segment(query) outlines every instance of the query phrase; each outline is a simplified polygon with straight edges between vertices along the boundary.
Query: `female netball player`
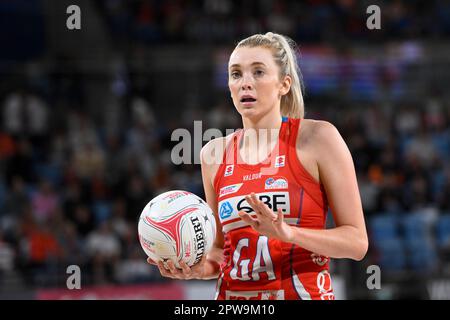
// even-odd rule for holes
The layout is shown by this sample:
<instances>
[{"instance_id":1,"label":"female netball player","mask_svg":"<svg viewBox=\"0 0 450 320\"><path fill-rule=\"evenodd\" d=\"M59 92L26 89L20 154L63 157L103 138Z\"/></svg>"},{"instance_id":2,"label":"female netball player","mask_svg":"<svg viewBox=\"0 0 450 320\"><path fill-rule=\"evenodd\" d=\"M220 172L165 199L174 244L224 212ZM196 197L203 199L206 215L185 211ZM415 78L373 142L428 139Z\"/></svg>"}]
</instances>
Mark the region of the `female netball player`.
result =
<instances>
[{"instance_id":1,"label":"female netball player","mask_svg":"<svg viewBox=\"0 0 450 320\"><path fill-rule=\"evenodd\" d=\"M304 110L301 79L295 52L295 42L284 36L270 32L251 36L241 41L231 54L228 67L229 75L228 82L232 100L242 118L243 128L226 137L212 140L201 149L202 175L206 199L216 215L218 230L213 250L197 265L190 267L182 263L182 269L177 269L172 262L158 265L162 276L180 279L207 279L218 278L216 299L335 299L329 270L329 258L363 259L368 249L368 241L355 171L351 155L338 130L329 122L304 119ZM336 227L325 230L327 213L330 207Z\"/></svg>"}]
</instances>

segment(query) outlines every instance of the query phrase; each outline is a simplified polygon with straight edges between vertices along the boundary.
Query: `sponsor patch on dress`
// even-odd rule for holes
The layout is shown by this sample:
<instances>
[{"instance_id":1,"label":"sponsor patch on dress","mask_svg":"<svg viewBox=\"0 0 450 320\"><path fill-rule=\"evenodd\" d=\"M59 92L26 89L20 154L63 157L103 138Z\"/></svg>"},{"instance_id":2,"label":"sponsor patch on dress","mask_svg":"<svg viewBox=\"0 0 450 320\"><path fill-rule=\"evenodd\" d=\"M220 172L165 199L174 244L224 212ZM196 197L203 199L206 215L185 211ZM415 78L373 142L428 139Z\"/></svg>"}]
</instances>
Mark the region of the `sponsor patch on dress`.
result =
<instances>
[{"instance_id":1,"label":"sponsor patch on dress","mask_svg":"<svg viewBox=\"0 0 450 320\"><path fill-rule=\"evenodd\" d=\"M236 184L223 187L220 189L219 196L220 197L230 194L236 193L241 187L243 183L240 183Z\"/></svg>"},{"instance_id":2,"label":"sponsor patch on dress","mask_svg":"<svg viewBox=\"0 0 450 320\"><path fill-rule=\"evenodd\" d=\"M288 183L286 178L282 177L270 177L265 180L265 188L266 190L275 189L288 189Z\"/></svg>"}]
</instances>

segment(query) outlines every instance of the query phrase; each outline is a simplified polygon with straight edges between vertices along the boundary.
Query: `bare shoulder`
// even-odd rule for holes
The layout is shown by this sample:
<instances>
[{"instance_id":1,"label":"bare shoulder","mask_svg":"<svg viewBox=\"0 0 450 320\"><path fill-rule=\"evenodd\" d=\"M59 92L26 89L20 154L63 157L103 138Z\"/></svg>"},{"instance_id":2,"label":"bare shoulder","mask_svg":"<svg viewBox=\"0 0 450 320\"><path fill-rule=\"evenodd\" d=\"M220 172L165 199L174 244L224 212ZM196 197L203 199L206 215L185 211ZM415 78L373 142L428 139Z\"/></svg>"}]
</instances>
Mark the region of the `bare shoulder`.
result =
<instances>
[{"instance_id":1,"label":"bare shoulder","mask_svg":"<svg viewBox=\"0 0 450 320\"><path fill-rule=\"evenodd\" d=\"M302 119L301 122L300 129L297 134L296 150L299 160L305 169L317 182L321 181L319 166L324 156L330 152L330 148L340 143L339 140L342 140L338 131L334 125L327 121L308 119Z\"/></svg>"},{"instance_id":2,"label":"bare shoulder","mask_svg":"<svg viewBox=\"0 0 450 320\"><path fill-rule=\"evenodd\" d=\"M331 123L327 121L319 120L307 119L303 119L301 122L300 131L299 129L297 140L297 147L310 148L319 151L325 147L325 148L337 142L338 140L342 139L340 134L336 127Z\"/></svg>"},{"instance_id":3,"label":"bare shoulder","mask_svg":"<svg viewBox=\"0 0 450 320\"><path fill-rule=\"evenodd\" d=\"M223 156L227 145L232 137L233 134L230 134L224 137L219 137L211 140L205 144L202 148L200 152L200 156L202 169L212 182L219 167L223 160Z\"/></svg>"}]
</instances>

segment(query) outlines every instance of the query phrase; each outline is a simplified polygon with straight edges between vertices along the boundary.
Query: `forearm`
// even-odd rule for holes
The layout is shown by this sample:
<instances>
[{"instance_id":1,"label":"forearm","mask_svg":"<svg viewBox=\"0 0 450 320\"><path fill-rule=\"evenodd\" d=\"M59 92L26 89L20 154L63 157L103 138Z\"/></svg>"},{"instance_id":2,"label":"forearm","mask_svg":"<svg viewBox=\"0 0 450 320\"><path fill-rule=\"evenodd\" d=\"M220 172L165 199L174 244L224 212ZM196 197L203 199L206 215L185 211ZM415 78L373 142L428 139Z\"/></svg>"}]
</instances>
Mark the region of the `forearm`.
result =
<instances>
[{"instance_id":1,"label":"forearm","mask_svg":"<svg viewBox=\"0 0 450 320\"><path fill-rule=\"evenodd\" d=\"M346 225L328 229L310 229L291 226L292 230L291 238L288 241L314 253L332 258L348 258L356 260L362 260L367 252L367 240L366 236L353 226Z\"/></svg>"}]
</instances>

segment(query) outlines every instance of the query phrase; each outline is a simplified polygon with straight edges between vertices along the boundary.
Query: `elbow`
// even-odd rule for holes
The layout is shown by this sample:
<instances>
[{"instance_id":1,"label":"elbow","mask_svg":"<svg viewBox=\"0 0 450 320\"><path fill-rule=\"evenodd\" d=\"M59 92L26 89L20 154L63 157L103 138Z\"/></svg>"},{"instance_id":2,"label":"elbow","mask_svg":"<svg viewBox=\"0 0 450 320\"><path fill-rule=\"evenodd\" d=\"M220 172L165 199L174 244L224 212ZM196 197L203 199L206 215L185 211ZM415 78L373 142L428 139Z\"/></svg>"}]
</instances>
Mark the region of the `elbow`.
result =
<instances>
[{"instance_id":1,"label":"elbow","mask_svg":"<svg viewBox=\"0 0 450 320\"><path fill-rule=\"evenodd\" d=\"M352 258L353 260L360 261L364 259L366 255L368 250L368 245L369 247L367 236L366 236L356 242L357 244L355 247L354 254Z\"/></svg>"}]
</instances>

